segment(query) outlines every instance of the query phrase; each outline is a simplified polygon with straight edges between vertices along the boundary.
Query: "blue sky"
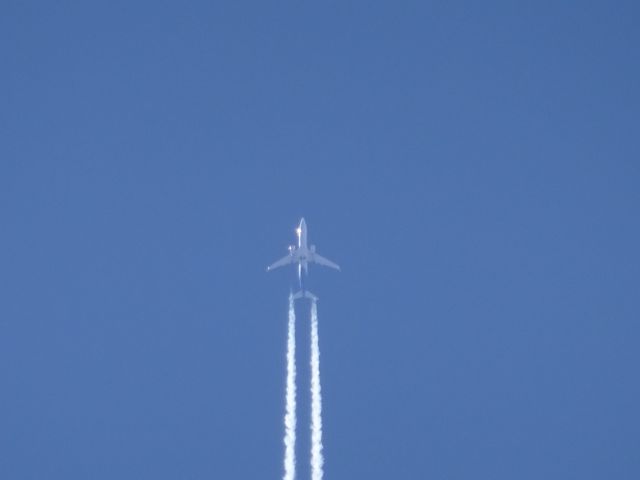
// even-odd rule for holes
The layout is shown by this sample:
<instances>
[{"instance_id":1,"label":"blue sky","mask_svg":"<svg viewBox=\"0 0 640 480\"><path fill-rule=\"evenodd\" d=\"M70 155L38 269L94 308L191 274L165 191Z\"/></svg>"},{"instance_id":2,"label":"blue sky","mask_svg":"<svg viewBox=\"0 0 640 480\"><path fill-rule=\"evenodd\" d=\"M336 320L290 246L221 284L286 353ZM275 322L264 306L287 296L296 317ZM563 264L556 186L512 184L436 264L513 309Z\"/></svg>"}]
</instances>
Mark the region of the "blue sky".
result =
<instances>
[{"instance_id":1,"label":"blue sky","mask_svg":"<svg viewBox=\"0 0 640 480\"><path fill-rule=\"evenodd\" d=\"M283 255L301 215L307 219L311 243L344 268L341 273L312 269L310 283L319 297L326 478L541 479L636 479L640 475L639 350L640 206L638 8L633 2L340 2L108 2L5 2L0 9L0 56L2 60L0 124L0 477L9 479L278 478L282 473L286 302L294 271L265 273L264 266ZM308 316L299 310L300 478L307 478Z\"/></svg>"}]
</instances>

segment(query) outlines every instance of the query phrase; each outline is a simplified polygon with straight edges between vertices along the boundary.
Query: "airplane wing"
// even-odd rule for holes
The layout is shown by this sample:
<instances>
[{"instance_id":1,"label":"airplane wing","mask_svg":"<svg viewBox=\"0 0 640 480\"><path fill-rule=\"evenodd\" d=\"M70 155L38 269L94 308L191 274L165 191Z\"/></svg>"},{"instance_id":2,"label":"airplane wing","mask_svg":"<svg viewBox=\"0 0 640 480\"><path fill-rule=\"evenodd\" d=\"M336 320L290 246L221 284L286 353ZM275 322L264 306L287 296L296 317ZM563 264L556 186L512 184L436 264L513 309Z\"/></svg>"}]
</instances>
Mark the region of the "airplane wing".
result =
<instances>
[{"instance_id":1,"label":"airplane wing","mask_svg":"<svg viewBox=\"0 0 640 480\"><path fill-rule=\"evenodd\" d=\"M340 270L340 269L339 265L316 253L314 253L313 256L313 261L318 264L321 265L336 269L336 270Z\"/></svg>"},{"instance_id":2,"label":"airplane wing","mask_svg":"<svg viewBox=\"0 0 640 480\"><path fill-rule=\"evenodd\" d=\"M267 271L273 270L273 269L293 263L294 260L293 255L288 255L286 256L267 267Z\"/></svg>"}]
</instances>

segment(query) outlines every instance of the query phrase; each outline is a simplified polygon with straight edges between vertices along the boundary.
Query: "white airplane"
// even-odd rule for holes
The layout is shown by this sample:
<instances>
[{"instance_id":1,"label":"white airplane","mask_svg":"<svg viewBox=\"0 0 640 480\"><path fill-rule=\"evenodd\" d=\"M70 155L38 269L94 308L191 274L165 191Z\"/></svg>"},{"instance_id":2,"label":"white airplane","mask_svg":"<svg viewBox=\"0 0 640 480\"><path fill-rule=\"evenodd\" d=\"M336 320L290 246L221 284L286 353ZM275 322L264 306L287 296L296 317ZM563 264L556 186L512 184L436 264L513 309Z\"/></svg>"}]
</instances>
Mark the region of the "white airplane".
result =
<instances>
[{"instance_id":1,"label":"white airplane","mask_svg":"<svg viewBox=\"0 0 640 480\"><path fill-rule=\"evenodd\" d=\"M339 270L341 269L337 264L316 253L316 249L315 245L307 246L307 226L303 217L296 231L298 238L298 246L289 246L289 254L283 258L275 262L267 268L267 271L283 266L298 263L298 276L302 288L302 270L308 275L308 267L309 263L315 263Z\"/></svg>"}]
</instances>

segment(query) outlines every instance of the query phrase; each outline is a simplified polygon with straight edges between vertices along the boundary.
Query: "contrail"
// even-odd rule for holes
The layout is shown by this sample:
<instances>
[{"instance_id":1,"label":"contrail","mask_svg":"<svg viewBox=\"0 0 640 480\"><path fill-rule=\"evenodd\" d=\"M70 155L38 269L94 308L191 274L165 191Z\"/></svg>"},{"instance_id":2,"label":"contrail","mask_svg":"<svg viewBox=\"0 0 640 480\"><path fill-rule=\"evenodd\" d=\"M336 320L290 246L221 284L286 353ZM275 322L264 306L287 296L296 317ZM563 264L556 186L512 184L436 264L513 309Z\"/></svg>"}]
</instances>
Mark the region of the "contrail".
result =
<instances>
[{"instance_id":1,"label":"contrail","mask_svg":"<svg viewBox=\"0 0 640 480\"><path fill-rule=\"evenodd\" d=\"M311 458L312 480L322 480L323 474L323 466L324 460L322 450L322 405L320 375L320 359L318 330L317 307L315 299L313 299L311 307L311 413Z\"/></svg>"},{"instance_id":2,"label":"contrail","mask_svg":"<svg viewBox=\"0 0 640 480\"><path fill-rule=\"evenodd\" d=\"M295 456L296 432L296 375L295 352L296 347L295 342L295 315L293 294L290 294L289 299L288 328L287 355L286 406L284 421L285 428L284 443L285 447L284 460L284 480L295 480L296 461Z\"/></svg>"}]
</instances>

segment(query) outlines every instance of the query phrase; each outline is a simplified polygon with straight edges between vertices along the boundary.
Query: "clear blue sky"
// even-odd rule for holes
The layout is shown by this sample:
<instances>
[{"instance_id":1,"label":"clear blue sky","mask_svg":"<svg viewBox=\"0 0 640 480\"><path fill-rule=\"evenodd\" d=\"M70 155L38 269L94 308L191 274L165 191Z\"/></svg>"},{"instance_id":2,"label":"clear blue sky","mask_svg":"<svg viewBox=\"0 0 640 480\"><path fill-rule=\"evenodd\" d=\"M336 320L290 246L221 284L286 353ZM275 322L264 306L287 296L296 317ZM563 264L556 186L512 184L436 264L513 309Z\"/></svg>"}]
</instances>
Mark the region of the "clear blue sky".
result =
<instances>
[{"instance_id":1,"label":"clear blue sky","mask_svg":"<svg viewBox=\"0 0 640 480\"><path fill-rule=\"evenodd\" d=\"M639 11L636 2L259 2L4 2L0 8L0 477L4 479L272 479L281 477L286 300L294 272L265 273L264 266L283 255L300 216L307 218L311 242L343 267L342 274L314 269L310 280L319 302L327 479L640 479L640 325ZM300 379L307 378L308 317L299 316ZM298 458L306 479L306 447L302 438ZM302 406L308 390L300 384Z\"/></svg>"}]
</instances>

